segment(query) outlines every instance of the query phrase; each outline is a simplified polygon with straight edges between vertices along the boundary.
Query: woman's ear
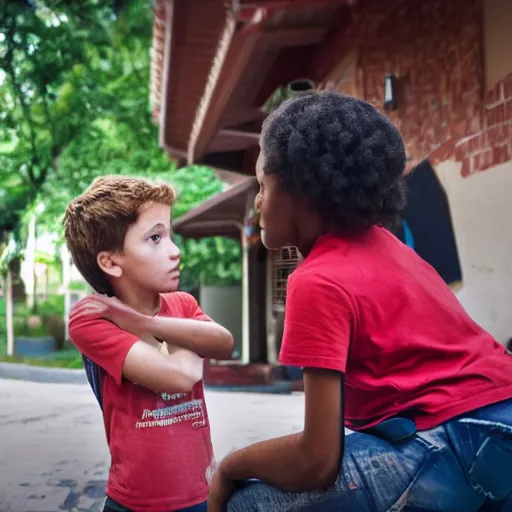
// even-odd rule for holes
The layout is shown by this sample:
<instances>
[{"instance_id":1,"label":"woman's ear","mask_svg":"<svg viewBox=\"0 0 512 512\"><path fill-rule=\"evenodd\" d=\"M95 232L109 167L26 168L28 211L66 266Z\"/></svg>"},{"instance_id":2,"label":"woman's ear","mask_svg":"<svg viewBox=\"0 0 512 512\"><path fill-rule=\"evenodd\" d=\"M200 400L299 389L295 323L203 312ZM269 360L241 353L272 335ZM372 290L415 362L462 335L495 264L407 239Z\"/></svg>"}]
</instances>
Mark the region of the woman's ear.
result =
<instances>
[{"instance_id":1,"label":"woman's ear","mask_svg":"<svg viewBox=\"0 0 512 512\"><path fill-rule=\"evenodd\" d=\"M97 256L97 263L101 270L110 277L114 277L118 278L122 276L123 271L118 261L117 254L113 252L109 251L101 251Z\"/></svg>"}]
</instances>

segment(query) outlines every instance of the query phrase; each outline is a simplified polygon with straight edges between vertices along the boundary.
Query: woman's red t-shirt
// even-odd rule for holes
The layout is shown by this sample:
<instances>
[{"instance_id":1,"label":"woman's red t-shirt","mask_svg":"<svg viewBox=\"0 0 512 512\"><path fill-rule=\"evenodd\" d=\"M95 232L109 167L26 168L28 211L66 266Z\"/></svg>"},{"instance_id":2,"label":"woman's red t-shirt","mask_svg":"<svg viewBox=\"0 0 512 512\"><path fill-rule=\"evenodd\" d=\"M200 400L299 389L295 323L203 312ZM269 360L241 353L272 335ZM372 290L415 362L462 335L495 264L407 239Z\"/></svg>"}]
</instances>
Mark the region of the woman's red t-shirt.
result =
<instances>
[{"instance_id":1,"label":"woman's red t-shirt","mask_svg":"<svg viewBox=\"0 0 512 512\"><path fill-rule=\"evenodd\" d=\"M330 369L345 373L344 415L347 427L354 430L366 429L392 416L404 415L414 419L419 430L432 428L460 414L512 397L512 358L509 352L469 317L456 297L432 267L385 229L374 227L362 237L347 239L331 235L321 236L310 253L289 278L284 331L280 362L287 365Z\"/></svg>"}]
</instances>

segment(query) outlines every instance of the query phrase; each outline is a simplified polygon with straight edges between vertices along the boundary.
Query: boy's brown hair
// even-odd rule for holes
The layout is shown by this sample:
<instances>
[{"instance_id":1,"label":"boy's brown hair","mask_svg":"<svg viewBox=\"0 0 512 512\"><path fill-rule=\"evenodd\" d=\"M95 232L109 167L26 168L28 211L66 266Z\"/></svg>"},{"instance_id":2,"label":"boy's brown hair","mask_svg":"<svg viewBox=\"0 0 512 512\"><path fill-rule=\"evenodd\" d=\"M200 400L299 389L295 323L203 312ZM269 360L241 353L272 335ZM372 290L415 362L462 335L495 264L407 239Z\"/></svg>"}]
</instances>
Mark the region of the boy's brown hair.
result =
<instances>
[{"instance_id":1,"label":"boy's brown hair","mask_svg":"<svg viewBox=\"0 0 512 512\"><path fill-rule=\"evenodd\" d=\"M87 282L99 293L113 295L113 289L107 277L97 263L97 255L103 251L123 251L125 236L129 227L135 223L142 208L150 202L172 205L177 197L173 187L167 184L155 184L145 180L121 176L104 176L93 181L86 191L69 203L63 220L65 239L74 263Z\"/></svg>"}]
</instances>

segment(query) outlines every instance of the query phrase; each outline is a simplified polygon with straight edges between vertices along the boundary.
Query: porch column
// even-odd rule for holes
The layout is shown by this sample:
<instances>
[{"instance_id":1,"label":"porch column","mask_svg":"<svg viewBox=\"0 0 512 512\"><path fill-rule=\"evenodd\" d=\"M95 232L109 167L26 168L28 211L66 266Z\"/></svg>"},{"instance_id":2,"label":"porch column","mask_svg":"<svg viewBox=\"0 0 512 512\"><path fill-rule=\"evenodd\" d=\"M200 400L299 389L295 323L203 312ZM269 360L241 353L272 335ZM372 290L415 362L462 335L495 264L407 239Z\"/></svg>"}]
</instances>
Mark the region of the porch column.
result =
<instances>
[{"instance_id":1,"label":"porch column","mask_svg":"<svg viewBox=\"0 0 512 512\"><path fill-rule=\"evenodd\" d=\"M273 308L273 274L272 253L267 250L266 257L266 302L267 352L267 359L270 364L275 364L278 360L276 337L276 329Z\"/></svg>"},{"instance_id":2,"label":"porch column","mask_svg":"<svg viewBox=\"0 0 512 512\"><path fill-rule=\"evenodd\" d=\"M250 361L250 332L249 321L250 323L249 314L249 248L243 227L242 225L241 236L242 264L242 338L241 361L242 364L248 364Z\"/></svg>"}]
</instances>

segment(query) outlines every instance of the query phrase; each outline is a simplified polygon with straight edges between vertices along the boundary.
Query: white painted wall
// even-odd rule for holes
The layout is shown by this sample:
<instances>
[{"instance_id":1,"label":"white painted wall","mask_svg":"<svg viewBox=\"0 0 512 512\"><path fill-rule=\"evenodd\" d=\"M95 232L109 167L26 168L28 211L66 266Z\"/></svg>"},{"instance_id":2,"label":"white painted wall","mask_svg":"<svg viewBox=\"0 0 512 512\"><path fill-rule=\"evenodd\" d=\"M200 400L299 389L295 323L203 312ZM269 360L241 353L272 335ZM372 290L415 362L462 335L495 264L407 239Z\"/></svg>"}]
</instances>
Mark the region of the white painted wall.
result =
<instances>
[{"instance_id":1,"label":"white painted wall","mask_svg":"<svg viewBox=\"0 0 512 512\"><path fill-rule=\"evenodd\" d=\"M234 351L238 352L240 357L242 356L243 346L243 322L242 299L243 290L241 286L209 286L201 285L200 290L200 304L202 309L208 316L231 332L235 341ZM248 360L248 352L246 355Z\"/></svg>"},{"instance_id":2,"label":"white painted wall","mask_svg":"<svg viewBox=\"0 0 512 512\"><path fill-rule=\"evenodd\" d=\"M463 286L457 293L458 298L471 316L481 325L502 342L512 337L512 161L463 179L460 173L461 164L454 161L448 161L436 166L436 172L448 195L463 273Z\"/></svg>"}]
</instances>

